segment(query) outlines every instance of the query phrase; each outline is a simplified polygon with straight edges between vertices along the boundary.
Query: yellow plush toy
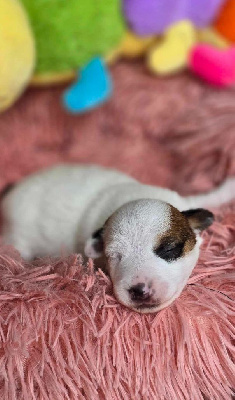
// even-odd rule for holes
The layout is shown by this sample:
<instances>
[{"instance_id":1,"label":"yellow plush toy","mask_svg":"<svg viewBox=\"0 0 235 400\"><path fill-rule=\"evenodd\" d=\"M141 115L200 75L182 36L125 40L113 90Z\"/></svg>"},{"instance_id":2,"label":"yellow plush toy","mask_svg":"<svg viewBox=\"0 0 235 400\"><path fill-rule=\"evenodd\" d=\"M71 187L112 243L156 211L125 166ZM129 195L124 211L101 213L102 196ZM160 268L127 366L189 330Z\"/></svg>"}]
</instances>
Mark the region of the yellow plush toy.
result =
<instances>
[{"instance_id":1,"label":"yellow plush toy","mask_svg":"<svg viewBox=\"0 0 235 400\"><path fill-rule=\"evenodd\" d=\"M0 111L3 111L9 107L19 97L31 78L35 63L35 51L34 40L30 25L28 21L27 16L22 7L21 3L17 0L0 0Z\"/></svg>"}]
</instances>

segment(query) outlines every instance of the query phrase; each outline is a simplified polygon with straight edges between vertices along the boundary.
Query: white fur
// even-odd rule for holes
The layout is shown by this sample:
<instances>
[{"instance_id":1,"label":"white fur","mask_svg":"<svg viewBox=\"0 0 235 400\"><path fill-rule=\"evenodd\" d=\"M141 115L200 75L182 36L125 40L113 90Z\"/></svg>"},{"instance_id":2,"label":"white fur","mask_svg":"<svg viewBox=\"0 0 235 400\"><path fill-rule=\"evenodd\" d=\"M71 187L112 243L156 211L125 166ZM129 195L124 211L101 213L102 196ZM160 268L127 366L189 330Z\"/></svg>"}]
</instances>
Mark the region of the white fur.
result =
<instances>
[{"instance_id":1,"label":"white fur","mask_svg":"<svg viewBox=\"0 0 235 400\"><path fill-rule=\"evenodd\" d=\"M168 263L155 255L152 250L153 243L169 226L169 203L181 211L194 207L200 207L209 202L214 206L233 198L235 189L234 179L230 179L222 187L207 195L184 198L170 190L141 184L130 177L118 172L100 167L92 166L62 165L32 175L23 181L4 197L2 204L2 212L4 217L3 234L5 242L12 244L18 249L24 258L29 259L39 256L68 254L74 252L83 252L94 259L97 255L92 246L93 242L92 236L93 232L102 226L108 218L112 216L105 231L106 239L105 249L109 272L114 286L114 290L119 301L131 308L136 308L129 299L128 288L138 282L151 282L160 304L151 310L142 308L142 312L153 312L165 307L173 301L181 292L188 278L198 259L200 241L198 237L196 246L188 255L174 262Z\"/></svg>"}]
</instances>

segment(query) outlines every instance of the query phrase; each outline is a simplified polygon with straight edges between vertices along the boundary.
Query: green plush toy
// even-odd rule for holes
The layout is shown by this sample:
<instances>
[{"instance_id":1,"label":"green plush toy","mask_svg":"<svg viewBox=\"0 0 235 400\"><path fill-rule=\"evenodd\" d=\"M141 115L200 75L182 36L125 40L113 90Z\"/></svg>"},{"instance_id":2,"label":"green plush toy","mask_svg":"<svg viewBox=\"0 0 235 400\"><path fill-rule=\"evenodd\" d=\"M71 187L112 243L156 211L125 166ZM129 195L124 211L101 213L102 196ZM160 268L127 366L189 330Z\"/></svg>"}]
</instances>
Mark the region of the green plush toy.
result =
<instances>
[{"instance_id":1,"label":"green plush toy","mask_svg":"<svg viewBox=\"0 0 235 400\"><path fill-rule=\"evenodd\" d=\"M64 103L66 108L73 112L84 112L102 103L111 95L112 89L111 79L105 63L116 59L122 47L124 28L121 11L120 0L0 0L0 44L1 49L0 78L0 112L4 111L16 101L28 84L41 85L48 85L72 81L78 75L77 82L64 94Z\"/></svg>"},{"instance_id":2,"label":"green plush toy","mask_svg":"<svg viewBox=\"0 0 235 400\"><path fill-rule=\"evenodd\" d=\"M124 29L119 0L21 0L28 14L32 27L35 36L37 60L35 74L33 81L35 83L51 83L66 80L72 77L76 71L96 55L106 57L112 54L117 48L121 40Z\"/></svg>"}]
</instances>

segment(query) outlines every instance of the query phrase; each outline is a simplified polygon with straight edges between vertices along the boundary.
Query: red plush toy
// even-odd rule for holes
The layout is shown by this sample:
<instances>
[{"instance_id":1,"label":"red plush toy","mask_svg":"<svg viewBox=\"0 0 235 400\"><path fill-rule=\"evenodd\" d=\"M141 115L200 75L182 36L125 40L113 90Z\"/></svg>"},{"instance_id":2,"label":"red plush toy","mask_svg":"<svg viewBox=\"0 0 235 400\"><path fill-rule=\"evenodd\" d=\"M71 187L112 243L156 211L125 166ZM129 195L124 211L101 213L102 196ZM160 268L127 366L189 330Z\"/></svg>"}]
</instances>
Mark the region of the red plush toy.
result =
<instances>
[{"instance_id":1,"label":"red plush toy","mask_svg":"<svg viewBox=\"0 0 235 400\"><path fill-rule=\"evenodd\" d=\"M218 17L213 26L215 34L219 35L227 41L228 45L228 49L218 49L212 46L206 45L196 45L193 49L190 56L189 63L191 70L208 82L220 87L225 87L232 86L235 82L235 0L227 0L227 1L222 8Z\"/></svg>"}]
</instances>

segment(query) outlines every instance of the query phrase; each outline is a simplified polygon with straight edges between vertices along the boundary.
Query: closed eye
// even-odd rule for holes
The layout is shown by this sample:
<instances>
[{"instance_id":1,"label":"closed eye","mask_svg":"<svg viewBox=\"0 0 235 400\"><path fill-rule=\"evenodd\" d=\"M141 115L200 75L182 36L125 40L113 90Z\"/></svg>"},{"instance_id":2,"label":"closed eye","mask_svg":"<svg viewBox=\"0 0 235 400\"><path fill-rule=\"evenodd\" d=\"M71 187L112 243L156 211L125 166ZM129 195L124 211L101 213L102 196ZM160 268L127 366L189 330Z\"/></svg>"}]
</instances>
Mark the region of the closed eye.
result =
<instances>
[{"instance_id":1,"label":"closed eye","mask_svg":"<svg viewBox=\"0 0 235 400\"><path fill-rule=\"evenodd\" d=\"M181 243L169 243L163 244L158 247L154 249L154 253L159 257L165 260L166 261L173 261L177 259L182 256L184 247L184 242L179 242Z\"/></svg>"}]
</instances>

